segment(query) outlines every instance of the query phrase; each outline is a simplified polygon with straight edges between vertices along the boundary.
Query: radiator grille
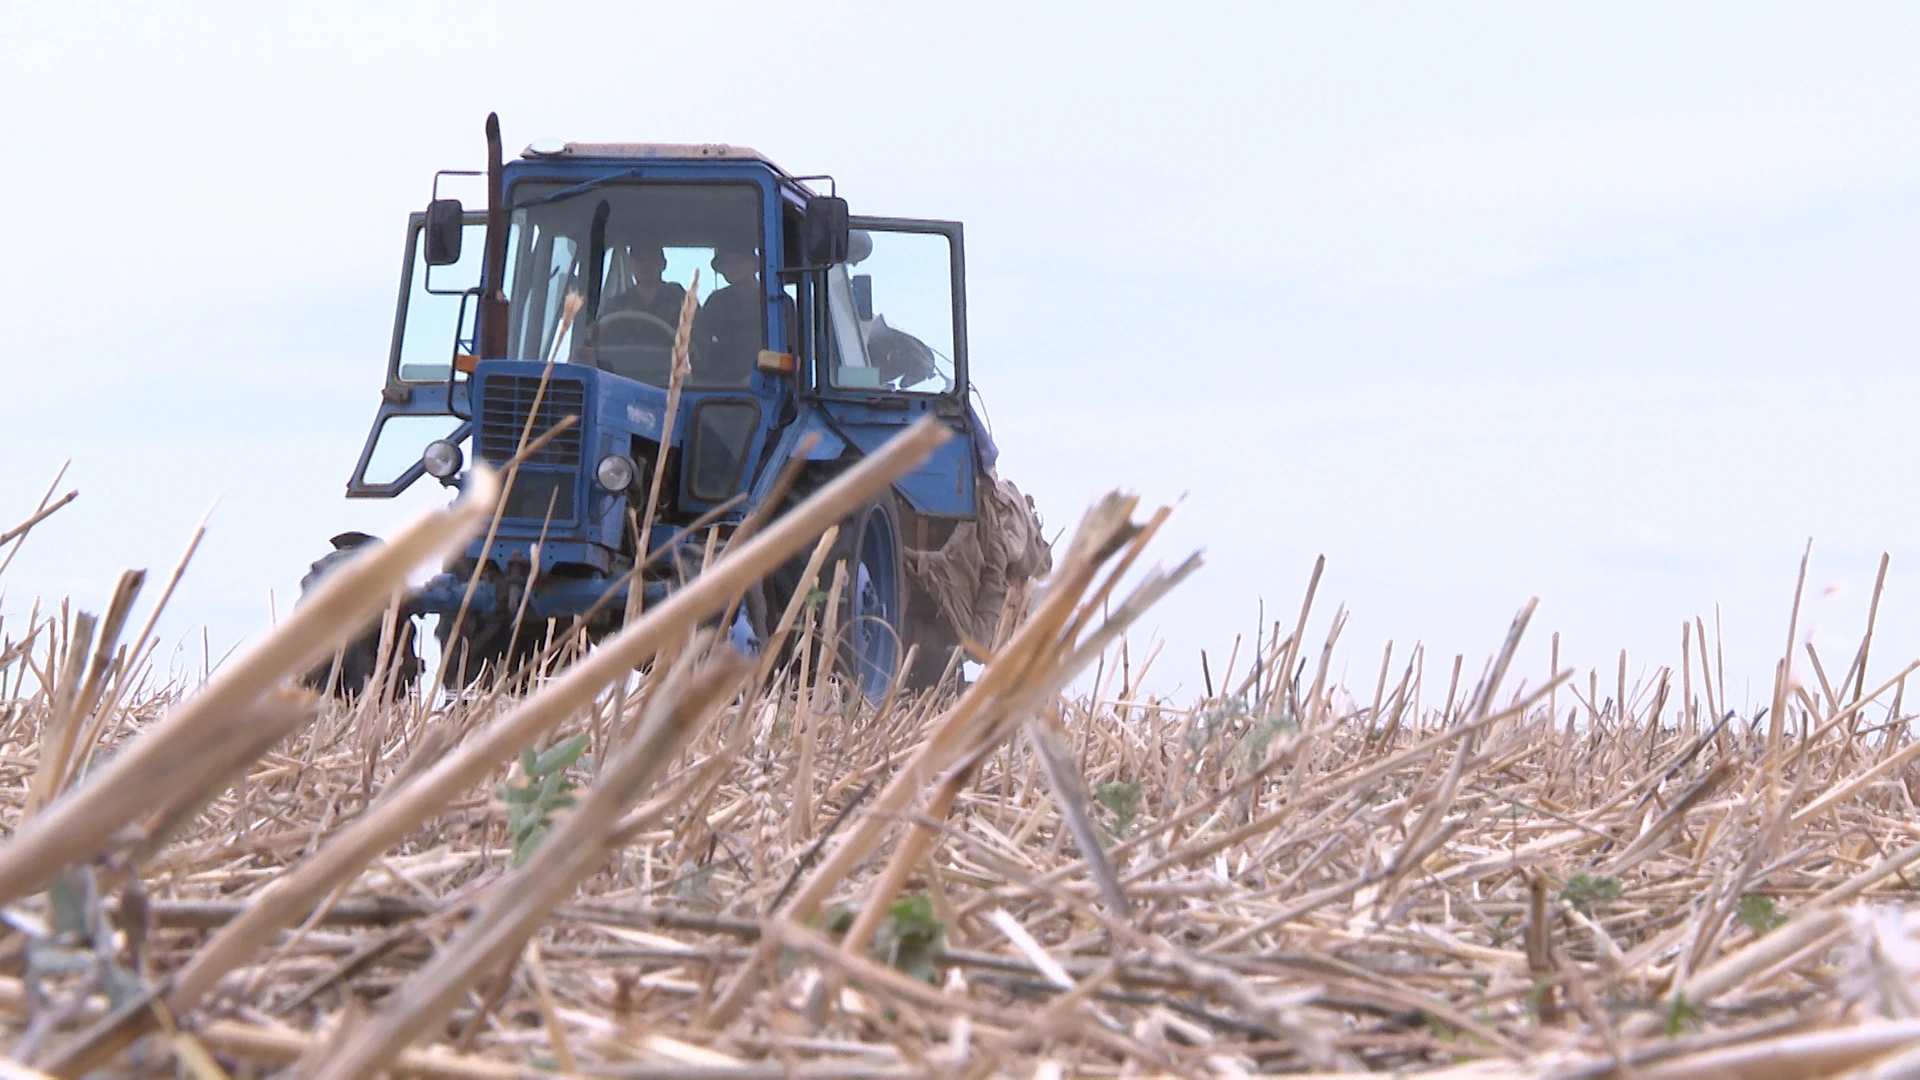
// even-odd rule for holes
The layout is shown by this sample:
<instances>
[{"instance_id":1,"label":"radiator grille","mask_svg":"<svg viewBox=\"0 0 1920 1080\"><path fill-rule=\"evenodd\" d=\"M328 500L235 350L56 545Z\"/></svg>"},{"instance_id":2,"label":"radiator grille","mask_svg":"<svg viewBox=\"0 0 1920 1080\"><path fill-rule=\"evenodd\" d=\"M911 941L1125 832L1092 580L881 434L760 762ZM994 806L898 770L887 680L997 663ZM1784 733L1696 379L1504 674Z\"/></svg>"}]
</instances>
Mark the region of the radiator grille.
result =
<instances>
[{"instance_id":1,"label":"radiator grille","mask_svg":"<svg viewBox=\"0 0 1920 1080\"><path fill-rule=\"evenodd\" d=\"M559 522L571 521L575 515L576 474L569 472L553 472L522 469L517 474L513 488L508 493L501 516L507 519L522 519Z\"/></svg>"},{"instance_id":2,"label":"radiator grille","mask_svg":"<svg viewBox=\"0 0 1920 1080\"><path fill-rule=\"evenodd\" d=\"M498 466L511 459L519 446L528 415L539 392L539 376L496 375L484 379L477 444L479 458ZM585 404L585 389L583 381L555 376L549 380L527 439L532 442L569 415L582 416ZM525 466L575 469L581 464L581 426L577 423L548 441L524 462Z\"/></svg>"}]
</instances>

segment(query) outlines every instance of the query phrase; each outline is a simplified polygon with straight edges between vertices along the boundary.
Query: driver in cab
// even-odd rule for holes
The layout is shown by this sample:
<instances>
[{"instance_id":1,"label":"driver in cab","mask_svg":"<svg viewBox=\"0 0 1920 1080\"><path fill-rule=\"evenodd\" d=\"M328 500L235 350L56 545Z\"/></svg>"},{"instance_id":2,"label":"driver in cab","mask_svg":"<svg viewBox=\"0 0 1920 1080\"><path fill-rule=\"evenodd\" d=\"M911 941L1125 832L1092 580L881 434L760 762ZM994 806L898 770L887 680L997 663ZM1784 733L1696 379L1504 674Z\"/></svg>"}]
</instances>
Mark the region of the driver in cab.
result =
<instances>
[{"instance_id":1,"label":"driver in cab","mask_svg":"<svg viewBox=\"0 0 1920 1080\"><path fill-rule=\"evenodd\" d=\"M588 336L590 344L658 344L662 329L669 344L676 330L687 291L680 284L665 280L666 261L662 245L636 238L628 244L623 261L627 287L605 299Z\"/></svg>"}]
</instances>

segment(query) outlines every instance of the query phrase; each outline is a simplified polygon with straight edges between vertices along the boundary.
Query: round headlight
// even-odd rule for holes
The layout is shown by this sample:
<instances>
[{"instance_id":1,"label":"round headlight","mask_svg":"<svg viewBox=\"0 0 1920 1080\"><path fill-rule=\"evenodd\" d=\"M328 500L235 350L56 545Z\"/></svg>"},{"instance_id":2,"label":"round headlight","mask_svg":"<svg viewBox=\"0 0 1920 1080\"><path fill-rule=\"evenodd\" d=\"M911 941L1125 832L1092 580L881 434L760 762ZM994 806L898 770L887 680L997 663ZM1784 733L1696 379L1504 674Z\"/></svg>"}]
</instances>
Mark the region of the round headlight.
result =
<instances>
[{"instance_id":1,"label":"round headlight","mask_svg":"<svg viewBox=\"0 0 1920 1080\"><path fill-rule=\"evenodd\" d=\"M618 493L627 491L633 484L635 476L635 468L630 458L620 454L612 454L602 459L596 469L596 480L601 487L610 492Z\"/></svg>"},{"instance_id":2,"label":"round headlight","mask_svg":"<svg viewBox=\"0 0 1920 1080\"><path fill-rule=\"evenodd\" d=\"M425 471L430 475L438 479L444 480L452 478L461 470L463 463L463 451L454 443L447 440L437 440L427 445L424 451L422 460Z\"/></svg>"}]
</instances>

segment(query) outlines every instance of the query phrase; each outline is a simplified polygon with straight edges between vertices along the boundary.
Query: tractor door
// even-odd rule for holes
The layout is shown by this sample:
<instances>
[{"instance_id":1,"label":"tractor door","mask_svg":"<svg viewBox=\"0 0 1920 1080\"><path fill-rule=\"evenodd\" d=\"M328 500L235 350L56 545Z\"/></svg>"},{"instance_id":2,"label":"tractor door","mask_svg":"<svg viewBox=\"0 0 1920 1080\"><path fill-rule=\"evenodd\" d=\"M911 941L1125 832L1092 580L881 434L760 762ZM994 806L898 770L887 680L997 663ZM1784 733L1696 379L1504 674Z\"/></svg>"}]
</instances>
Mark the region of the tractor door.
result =
<instances>
[{"instance_id":1,"label":"tractor door","mask_svg":"<svg viewBox=\"0 0 1920 1080\"><path fill-rule=\"evenodd\" d=\"M349 498L390 498L400 494L425 473L420 457L427 444L437 439L466 440L472 428L467 400L467 375L455 359L473 354L480 271L484 253L485 214L464 213L459 258L449 265L427 266L423 246L425 213L414 213L410 217L391 346L379 408L347 486Z\"/></svg>"},{"instance_id":2,"label":"tractor door","mask_svg":"<svg viewBox=\"0 0 1920 1080\"><path fill-rule=\"evenodd\" d=\"M815 297L815 388L835 430L865 453L873 450L928 412L940 417L957 435L927 461L895 484L900 495L921 515L967 519L975 514L975 430L967 401L968 383L962 231L959 223L901 219L853 218L849 263L828 270L823 296Z\"/></svg>"}]
</instances>

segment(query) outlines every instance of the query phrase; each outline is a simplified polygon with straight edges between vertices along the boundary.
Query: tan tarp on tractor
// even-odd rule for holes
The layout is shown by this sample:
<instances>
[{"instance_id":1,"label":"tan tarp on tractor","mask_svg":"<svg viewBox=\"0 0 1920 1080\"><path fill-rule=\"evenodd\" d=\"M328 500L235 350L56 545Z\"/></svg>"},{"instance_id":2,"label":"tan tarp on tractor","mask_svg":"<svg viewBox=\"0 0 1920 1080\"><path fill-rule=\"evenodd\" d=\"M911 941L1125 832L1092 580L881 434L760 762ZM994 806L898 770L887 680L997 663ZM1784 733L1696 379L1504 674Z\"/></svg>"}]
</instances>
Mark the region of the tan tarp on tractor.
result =
<instances>
[{"instance_id":1,"label":"tan tarp on tractor","mask_svg":"<svg viewBox=\"0 0 1920 1080\"><path fill-rule=\"evenodd\" d=\"M1011 626L1025 617L1031 582L1052 570L1052 554L1043 537L1041 523L1030 498L1022 494L1013 483L989 471L980 484L980 513L974 521L960 522L940 548L904 551L908 571L935 600L945 621L962 641L970 640L988 648L996 647L1003 625ZM1003 614L1011 608L1011 616L1003 622Z\"/></svg>"}]
</instances>

